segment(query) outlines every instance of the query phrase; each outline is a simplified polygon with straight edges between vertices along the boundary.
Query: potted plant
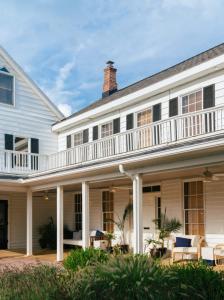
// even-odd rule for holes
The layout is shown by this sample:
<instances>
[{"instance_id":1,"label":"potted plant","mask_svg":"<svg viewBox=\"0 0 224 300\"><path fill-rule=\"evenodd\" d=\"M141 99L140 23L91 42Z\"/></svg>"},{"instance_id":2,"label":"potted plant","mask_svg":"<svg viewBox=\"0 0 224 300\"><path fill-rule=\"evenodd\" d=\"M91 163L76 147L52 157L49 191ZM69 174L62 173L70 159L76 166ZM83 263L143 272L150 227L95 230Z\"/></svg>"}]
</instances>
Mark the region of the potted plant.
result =
<instances>
[{"instance_id":1,"label":"potted plant","mask_svg":"<svg viewBox=\"0 0 224 300\"><path fill-rule=\"evenodd\" d=\"M158 218L152 221L155 223L157 231L158 231L158 239L152 239L146 240L149 245L152 245L152 248L150 252L152 257L161 257L166 254L167 249L165 246L165 240L169 238L171 233L174 233L179 231L182 226L182 225L178 219L174 218L169 219L166 215L166 208L164 214L162 213L160 218Z\"/></svg>"},{"instance_id":2,"label":"potted plant","mask_svg":"<svg viewBox=\"0 0 224 300\"><path fill-rule=\"evenodd\" d=\"M129 246L130 245L126 244L125 233L124 228L125 230L125 224L129 215L132 213L133 209L133 206L130 202L125 208L123 213L122 217L121 217L117 215L117 220L111 219L107 220L113 222L117 227L120 233L120 248L122 253L127 253L129 250Z\"/></svg>"},{"instance_id":3,"label":"potted plant","mask_svg":"<svg viewBox=\"0 0 224 300\"><path fill-rule=\"evenodd\" d=\"M107 247L107 251L110 253L114 252L113 251L112 244L112 239L113 241L116 237L113 233L109 232L105 233L104 235L108 243Z\"/></svg>"}]
</instances>

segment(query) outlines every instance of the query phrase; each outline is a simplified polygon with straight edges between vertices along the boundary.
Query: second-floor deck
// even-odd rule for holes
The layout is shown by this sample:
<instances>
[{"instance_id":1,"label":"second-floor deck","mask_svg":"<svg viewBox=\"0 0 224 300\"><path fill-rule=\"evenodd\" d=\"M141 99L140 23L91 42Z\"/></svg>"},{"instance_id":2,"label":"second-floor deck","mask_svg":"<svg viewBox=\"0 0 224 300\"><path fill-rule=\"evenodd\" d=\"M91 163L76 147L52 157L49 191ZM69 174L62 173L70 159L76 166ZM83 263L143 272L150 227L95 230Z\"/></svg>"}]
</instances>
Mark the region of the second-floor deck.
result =
<instances>
[{"instance_id":1,"label":"second-floor deck","mask_svg":"<svg viewBox=\"0 0 224 300\"><path fill-rule=\"evenodd\" d=\"M174 117L137 128L116 134L91 142L87 143L50 155L42 155L13 151L2 151L0 154L0 173L28 174L51 170L60 169L90 162L102 161L111 158L115 159L126 156L146 150L169 145L173 145L194 139L196 143L199 138L220 134L224 129L224 107L223 106Z\"/></svg>"}]
</instances>

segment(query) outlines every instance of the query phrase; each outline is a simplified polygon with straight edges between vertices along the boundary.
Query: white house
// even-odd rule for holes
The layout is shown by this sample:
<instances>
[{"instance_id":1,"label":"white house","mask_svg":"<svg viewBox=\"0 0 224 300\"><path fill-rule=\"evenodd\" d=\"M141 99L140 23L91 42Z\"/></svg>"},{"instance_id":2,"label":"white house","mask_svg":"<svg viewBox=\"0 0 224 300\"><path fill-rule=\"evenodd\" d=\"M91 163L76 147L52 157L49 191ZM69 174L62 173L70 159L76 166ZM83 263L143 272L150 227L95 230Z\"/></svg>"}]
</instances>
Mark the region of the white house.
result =
<instances>
[{"instance_id":1,"label":"white house","mask_svg":"<svg viewBox=\"0 0 224 300\"><path fill-rule=\"evenodd\" d=\"M102 97L94 103L65 119L47 98L8 55L4 50L0 50L0 80L1 146L0 209L3 225L0 234L1 246L11 248L26 248L28 256L32 254L33 247L38 247L38 227L46 222L51 215L57 223L57 260L63 260L63 225L67 225L72 232L82 230L82 240L79 244L88 248L90 241L90 231L97 230L111 231L116 229L109 219L122 215L124 209L127 204L133 202L133 217L126 224L126 239L136 254L143 252L145 238L155 234L155 227L152 221L166 209L168 216L178 218L183 225L182 230L184 234L197 234L205 236L206 242L213 245L224 240L224 99L224 43L120 90L117 88L116 70L110 60L104 71L104 81Z\"/></svg>"}]
</instances>

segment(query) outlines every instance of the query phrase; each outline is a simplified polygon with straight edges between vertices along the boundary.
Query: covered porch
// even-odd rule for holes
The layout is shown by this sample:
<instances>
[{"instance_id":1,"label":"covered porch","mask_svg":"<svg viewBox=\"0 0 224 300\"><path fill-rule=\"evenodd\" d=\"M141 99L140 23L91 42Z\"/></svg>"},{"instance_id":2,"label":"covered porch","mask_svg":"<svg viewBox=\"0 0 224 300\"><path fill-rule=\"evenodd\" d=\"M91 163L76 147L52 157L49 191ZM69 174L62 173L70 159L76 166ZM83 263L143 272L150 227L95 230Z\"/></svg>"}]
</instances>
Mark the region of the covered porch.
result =
<instances>
[{"instance_id":1,"label":"covered porch","mask_svg":"<svg viewBox=\"0 0 224 300\"><path fill-rule=\"evenodd\" d=\"M111 173L83 179L70 179L53 187L45 185L33 187L27 194L27 255L32 255L34 246L34 231L30 229L33 225L33 219L36 213L33 209L33 200L37 194L43 198L46 192L51 195L52 209L56 212L55 221L57 225L57 261L62 261L64 257L64 244L78 245L86 248L90 246L90 237L92 231L113 231L116 237L112 244L120 243L120 233L117 227L108 220L121 218L125 208L129 202L133 204L133 212L125 224L125 239L133 253L143 253L145 249L145 240L154 236L156 229L153 220L166 210L168 218L176 217L181 223L182 227L179 234L200 235L205 237L206 244L210 246L224 242L224 225L223 221L224 209L224 167L222 163L216 164L212 163L195 166L190 165L161 171L147 172L147 167L144 172L125 171L125 168L120 168L120 173L115 174ZM63 229L65 225L74 233L72 238L65 239ZM207 169L211 173L205 176ZM48 214L52 216L52 211L48 210Z\"/></svg>"}]
</instances>

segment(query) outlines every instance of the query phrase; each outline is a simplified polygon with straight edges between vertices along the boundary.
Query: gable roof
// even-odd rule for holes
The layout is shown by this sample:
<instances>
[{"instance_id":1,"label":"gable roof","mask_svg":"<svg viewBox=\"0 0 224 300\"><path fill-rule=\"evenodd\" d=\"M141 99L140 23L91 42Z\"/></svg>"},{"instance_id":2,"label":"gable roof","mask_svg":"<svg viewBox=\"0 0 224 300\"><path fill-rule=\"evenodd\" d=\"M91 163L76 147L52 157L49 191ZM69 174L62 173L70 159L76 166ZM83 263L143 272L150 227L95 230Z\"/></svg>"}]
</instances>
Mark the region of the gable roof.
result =
<instances>
[{"instance_id":1,"label":"gable roof","mask_svg":"<svg viewBox=\"0 0 224 300\"><path fill-rule=\"evenodd\" d=\"M13 69L15 69L15 71L19 73L24 80L31 88L41 99L58 119L59 121L63 119L64 117L64 115L62 113L56 106L45 94L37 85L24 71L15 61L7 52L1 45L0 47L0 53L7 63L12 66Z\"/></svg>"},{"instance_id":2,"label":"gable roof","mask_svg":"<svg viewBox=\"0 0 224 300\"><path fill-rule=\"evenodd\" d=\"M216 57L220 55L224 54L224 43L221 44L203 52L192 57L177 64L159 72L152 75L146 78L136 82L126 87L121 89L109 96L102 98L98 100L78 111L68 117L63 119L62 121L70 119L79 115L86 112L118 99L119 98L127 95L142 89L163 80L182 72Z\"/></svg>"}]
</instances>

